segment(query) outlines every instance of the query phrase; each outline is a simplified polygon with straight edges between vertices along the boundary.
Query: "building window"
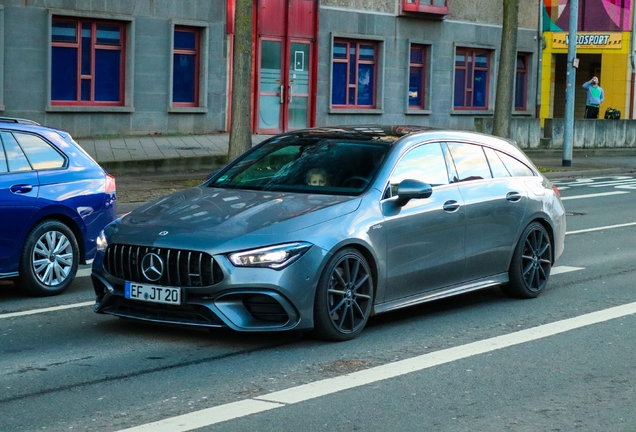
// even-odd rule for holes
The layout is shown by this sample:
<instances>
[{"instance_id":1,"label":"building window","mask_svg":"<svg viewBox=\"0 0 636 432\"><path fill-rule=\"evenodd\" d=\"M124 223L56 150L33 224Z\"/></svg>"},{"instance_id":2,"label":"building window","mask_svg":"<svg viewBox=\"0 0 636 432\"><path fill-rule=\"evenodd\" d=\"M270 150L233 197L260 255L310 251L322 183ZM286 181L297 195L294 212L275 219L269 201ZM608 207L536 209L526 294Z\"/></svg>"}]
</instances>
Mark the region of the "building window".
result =
<instances>
[{"instance_id":1,"label":"building window","mask_svg":"<svg viewBox=\"0 0 636 432\"><path fill-rule=\"evenodd\" d=\"M434 14L445 15L449 13L449 0L402 0L401 3L403 12L417 12L430 14Z\"/></svg>"},{"instance_id":2,"label":"building window","mask_svg":"<svg viewBox=\"0 0 636 432\"><path fill-rule=\"evenodd\" d=\"M409 110L423 110L425 107L425 94L426 88L425 84L426 66L426 57L427 49L425 45L412 44L410 50L409 90L408 99Z\"/></svg>"},{"instance_id":3,"label":"building window","mask_svg":"<svg viewBox=\"0 0 636 432\"><path fill-rule=\"evenodd\" d=\"M527 98L528 76L528 69L529 55L525 54L517 54L517 62L515 84L515 110L520 111L525 111L527 108Z\"/></svg>"},{"instance_id":4,"label":"building window","mask_svg":"<svg viewBox=\"0 0 636 432\"><path fill-rule=\"evenodd\" d=\"M377 42L340 40L336 39L334 43L332 59L332 108L375 108L376 104L377 67L378 47Z\"/></svg>"},{"instance_id":5,"label":"building window","mask_svg":"<svg viewBox=\"0 0 636 432\"><path fill-rule=\"evenodd\" d=\"M455 109L467 109L484 110L488 109L489 76L490 62L490 51L471 49L457 48L455 58L454 105Z\"/></svg>"},{"instance_id":6,"label":"building window","mask_svg":"<svg viewBox=\"0 0 636 432\"><path fill-rule=\"evenodd\" d=\"M172 98L173 106L198 106L200 59L200 30L197 28L177 26L174 28L173 51L173 81Z\"/></svg>"},{"instance_id":7,"label":"building window","mask_svg":"<svg viewBox=\"0 0 636 432\"><path fill-rule=\"evenodd\" d=\"M124 100L125 54L125 24L113 21L101 21L65 18L54 18L52 24L51 105L123 105Z\"/></svg>"}]
</instances>

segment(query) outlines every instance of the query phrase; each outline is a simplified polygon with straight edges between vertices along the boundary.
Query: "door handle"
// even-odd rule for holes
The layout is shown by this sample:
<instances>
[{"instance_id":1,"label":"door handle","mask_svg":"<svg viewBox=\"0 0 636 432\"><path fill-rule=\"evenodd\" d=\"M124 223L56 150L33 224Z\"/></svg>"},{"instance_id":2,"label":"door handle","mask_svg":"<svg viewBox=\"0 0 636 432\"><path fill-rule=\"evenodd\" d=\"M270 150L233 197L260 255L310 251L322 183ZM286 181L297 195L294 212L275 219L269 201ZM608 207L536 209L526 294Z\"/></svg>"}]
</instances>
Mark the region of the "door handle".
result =
<instances>
[{"instance_id":1,"label":"door handle","mask_svg":"<svg viewBox=\"0 0 636 432\"><path fill-rule=\"evenodd\" d=\"M506 194L506 199L511 202L518 202L521 198L522 197L520 193L518 192L510 192Z\"/></svg>"},{"instance_id":2,"label":"door handle","mask_svg":"<svg viewBox=\"0 0 636 432\"><path fill-rule=\"evenodd\" d=\"M290 85L288 87L288 103L291 104L293 95L292 96L293 91L293 87L294 86Z\"/></svg>"},{"instance_id":3,"label":"door handle","mask_svg":"<svg viewBox=\"0 0 636 432\"><path fill-rule=\"evenodd\" d=\"M280 88L280 104L284 104L284 90L285 86L283 85L281 85Z\"/></svg>"},{"instance_id":4,"label":"door handle","mask_svg":"<svg viewBox=\"0 0 636 432\"><path fill-rule=\"evenodd\" d=\"M22 194L30 192L33 190L33 186L29 184L19 184L15 185L11 185L10 190L12 193L18 194Z\"/></svg>"},{"instance_id":5,"label":"door handle","mask_svg":"<svg viewBox=\"0 0 636 432\"><path fill-rule=\"evenodd\" d=\"M457 201L453 200L448 200L450 201L446 201L443 205L443 210L450 213L457 211L459 209L460 205Z\"/></svg>"}]
</instances>

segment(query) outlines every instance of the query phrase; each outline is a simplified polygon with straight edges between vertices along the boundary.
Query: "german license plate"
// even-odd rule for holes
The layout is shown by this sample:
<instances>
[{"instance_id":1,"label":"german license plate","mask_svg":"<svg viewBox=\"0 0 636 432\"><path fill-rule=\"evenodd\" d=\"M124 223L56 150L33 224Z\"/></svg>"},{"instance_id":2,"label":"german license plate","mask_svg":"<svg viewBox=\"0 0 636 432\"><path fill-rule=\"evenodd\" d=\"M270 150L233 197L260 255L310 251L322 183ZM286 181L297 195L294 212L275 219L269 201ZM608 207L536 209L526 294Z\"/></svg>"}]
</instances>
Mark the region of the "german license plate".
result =
<instances>
[{"instance_id":1,"label":"german license plate","mask_svg":"<svg viewBox=\"0 0 636 432\"><path fill-rule=\"evenodd\" d=\"M154 286L126 281L125 286L125 298L157 303L168 304L175 304L179 305L181 302L181 289L177 287Z\"/></svg>"}]
</instances>

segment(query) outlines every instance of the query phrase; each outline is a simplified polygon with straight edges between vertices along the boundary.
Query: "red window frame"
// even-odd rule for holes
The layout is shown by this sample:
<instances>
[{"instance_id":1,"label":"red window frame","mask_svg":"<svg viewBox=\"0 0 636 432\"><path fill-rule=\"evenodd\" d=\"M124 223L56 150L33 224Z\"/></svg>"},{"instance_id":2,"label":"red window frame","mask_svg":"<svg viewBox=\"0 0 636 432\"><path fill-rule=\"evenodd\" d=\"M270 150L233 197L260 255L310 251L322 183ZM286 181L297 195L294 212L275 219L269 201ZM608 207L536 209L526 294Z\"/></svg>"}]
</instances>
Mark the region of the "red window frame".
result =
<instances>
[{"instance_id":1,"label":"red window frame","mask_svg":"<svg viewBox=\"0 0 636 432\"><path fill-rule=\"evenodd\" d=\"M453 105L455 110L489 110L489 96L490 84L489 86L490 75L491 51L482 49L461 48L457 48L456 52L454 68L454 75L459 70L466 70L466 80L464 84L464 106ZM485 103L483 107L473 106L473 95L474 89L473 85L475 81L475 71L486 71L485 99ZM476 56L486 54L487 63L486 67L476 66ZM464 54L464 66L457 66L457 57Z\"/></svg>"},{"instance_id":2,"label":"red window frame","mask_svg":"<svg viewBox=\"0 0 636 432\"><path fill-rule=\"evenodd\" d=\"M445 4L442 6L434 3L440 3L440 0L405 0L401 0L402 12L415 12L440 15L445 15L449 14L449 4L450 0L441 0Z\"/></svg>"},{"instance_id":3,"label":"red window frame","mask_svg":"<svg viewBox=\"0 0 636 432\"><path fill-rule=\"evenodd\" d=\"M346 44L346 57L342 59L334 58L332 51L332 68L334 63L342 63L346 64L346 77L351 77L351 72L350 55L352 46L355 47L355 76L353 84L348 78L346 85L345 104L333 104L331 108L340 109L376 109L377 103L378 67L377 69L378 57L378 48L379 44L377 41L340 39L334 39L334 44ZM373 103L370 105L357 105L358 98L359 66L364 64L373 65L373 72L374 76L372 92L372 97ZM374 60L360 59L360 45L372 45L374 48ZM354 104L349 104L348 94L350 89L354 89Z\"/></svg>"},{"instance_id":4,"label":"red window frame","mask_svg":"<svg viewBox=\"0 0 636 432\"><path fill-rule=\"evenodd\" d=\"M426 103L426 75L427 53L427 46L420 44L412 44L410 48L409 57L410 60L409 65L410 70L417 69L421 70L421 78L420 87L421 91L420 104L411 106L409 102L408 110L421 110L425 109ZM414 50L421 51L422 62L412 62L413 57L412 55ZM410 85L410 76L409 78L409 87Z\"/></svg>"},{"instance_id":5,"label":"red window frame","mask_svg":"<svg viewBox=\"0 0 636 432\"><path fill-rule=\"evenodd\" d=\"M517 63L515 81L515 111L523 111L527 110L528 90L528 77L529 69L528 64L530 56L525 53L517 53ZM517 100L517 90L520 77L523 73L523 106L518 106L516 102ZM519 67L519 59L523 57L523 67Z\"/></svg>"},{"instance_id":6,"label":"red window frame","mask_svg":"<svg viewBox=\"0 0 636 432\"><path fill-rule=\"evenodd\" d=\"M195 57L194 98L194 102L178 102L172 101L173 107L199 107L200 73L200 50L201 28L182 26L175 26L173 32L173 38L174 36L174 32L178 31L183 32L189 32L194 33L195 43L195 47L193 50L173 48L173 59L175 54L179 54L194 55ZM174 80L174 72L173 74L173 82ZM174 82L170 84L174 85Z\"/></svg>"},{"instance_id":7,"label":"red window frame","mask_svg":"<svg viewBox=\"0 0 636 432\"><path fill-rule=\"evenodd\" d=\"M51 47L60 47L73 48L77 50L77 98L75 101L71 100L51 100L51 104L55 106L124 106L125 72L125 62L126 26L123 22L104 20L80 19L76 19L64 17L54 17L51 23L74 23L76 26L76 38L75 42L71 42L51 41ZM120 51L120 60L119 101L95 101L95 52L97 49L102 50L111 50ZM91 60L91 74L82 74L82 25L86 23L91 25ZM112 44L103 44L97 43L97 24L113 26L118 26L120 29L120 43L116 45ZM81 88L82 82L87 80L90 81L90 100L82 100Z\"/></svg>"}]
</instances>

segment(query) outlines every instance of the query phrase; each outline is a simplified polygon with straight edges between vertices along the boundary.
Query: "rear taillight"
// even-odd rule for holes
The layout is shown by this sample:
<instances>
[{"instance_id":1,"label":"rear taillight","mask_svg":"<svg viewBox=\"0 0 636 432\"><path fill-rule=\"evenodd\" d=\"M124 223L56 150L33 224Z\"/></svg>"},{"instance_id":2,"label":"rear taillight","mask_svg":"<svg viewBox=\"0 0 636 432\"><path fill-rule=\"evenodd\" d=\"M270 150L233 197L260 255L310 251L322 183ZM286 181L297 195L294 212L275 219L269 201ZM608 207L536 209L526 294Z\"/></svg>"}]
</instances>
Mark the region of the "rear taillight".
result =
<instances>
[{"instance_id":1,"label":"rear taillight","mask_svg":"<svg viewBox=\"0 0 636 432\"><path fill-rule=\"evenodd\" d=\"M556 195L560 197L561 195L560 196L560 192L557 187L558 186L552 185L552 188Z\"/></svg>"},{"instance_id":2,"label":"rear taillight","mask_svg":"<svg viewBox=\"0 0 636 432\"><path fill-rule=\"evenodd\" d=\"M116 192L116 181L114 176L110 174L107 174L106 177L105 192L108 194L115 194Z\"/></svg>"}]
</instances>

